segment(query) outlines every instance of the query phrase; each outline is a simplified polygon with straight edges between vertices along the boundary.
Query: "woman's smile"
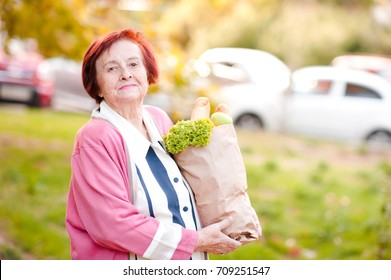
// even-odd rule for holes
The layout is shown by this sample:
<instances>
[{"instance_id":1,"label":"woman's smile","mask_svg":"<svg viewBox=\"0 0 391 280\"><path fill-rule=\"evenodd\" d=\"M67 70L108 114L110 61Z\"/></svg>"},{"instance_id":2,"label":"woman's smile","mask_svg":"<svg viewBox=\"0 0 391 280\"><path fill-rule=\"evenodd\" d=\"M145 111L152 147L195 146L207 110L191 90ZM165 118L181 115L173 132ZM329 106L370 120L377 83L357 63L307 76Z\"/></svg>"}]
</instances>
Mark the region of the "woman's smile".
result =
<instances>
[{"instance_id":1,"label":"woman's smile","mask_svg":"<svg viewBox=\"0 0 391 280\"><path fill-rule=\"evenodd\" d=\"M137 85L133 83L131 84L126 84L119 87L119 90L124 90L131 89L135 87L137 87Z\"/></svg>"}]
</instances>

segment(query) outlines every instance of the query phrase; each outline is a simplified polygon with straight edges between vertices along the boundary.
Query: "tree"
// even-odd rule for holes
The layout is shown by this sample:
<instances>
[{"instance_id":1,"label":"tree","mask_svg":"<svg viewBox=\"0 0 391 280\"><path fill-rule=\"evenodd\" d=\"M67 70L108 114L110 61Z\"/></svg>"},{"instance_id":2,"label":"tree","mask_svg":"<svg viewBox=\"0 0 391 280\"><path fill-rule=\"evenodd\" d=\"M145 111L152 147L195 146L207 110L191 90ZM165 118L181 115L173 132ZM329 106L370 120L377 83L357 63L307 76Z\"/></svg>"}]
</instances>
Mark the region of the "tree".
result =
<instances>
[{"instance_id":1,"label":"tree","mask_svg":"<svg viewBox=\"0 0 391 280\"><path fill-rule=\"evenodd\" d=\"M5 37L5 43L14 38L24 39L33 38L39 43L39 50L46 57L59 56L64 56L78 60L80 60L89 44L97 37L108 32L123 26L129 26L132 21L128 13L118 10L116 5L117 1L113 0L65 0L61 1L47 0L0 0L1 6L0 14L1 24L1 30Z\"/></svg>"}]
</instances>

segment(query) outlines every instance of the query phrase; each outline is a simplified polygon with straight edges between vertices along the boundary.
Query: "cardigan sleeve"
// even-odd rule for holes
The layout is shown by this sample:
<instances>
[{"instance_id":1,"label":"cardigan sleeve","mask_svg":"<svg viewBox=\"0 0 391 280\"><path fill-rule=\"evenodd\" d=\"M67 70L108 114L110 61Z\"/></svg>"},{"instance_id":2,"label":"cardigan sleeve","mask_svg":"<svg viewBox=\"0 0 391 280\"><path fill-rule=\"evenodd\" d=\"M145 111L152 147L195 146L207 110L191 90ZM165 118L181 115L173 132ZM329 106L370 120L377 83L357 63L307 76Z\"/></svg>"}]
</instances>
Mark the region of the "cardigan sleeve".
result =
<instances>
[{"instance_id":1,"label":"cardigan sleeve","mask_svg":"<svg viewBox=\"0 0 391 280\"><path fill-rule=\"evenodd\" d=\"M172 255L158 255L162 258L190 259L196 245L198 232L176 227L178 225L164 225L154 218L140 214L134 205L130 203L130 195L128 183L127 164L124 142L118 131L100 127L82 131L78 136L78 144L72 157L72 182L74 199L77 206L77 211L84 228L95 242L101 246L132 253L142 256L148 257L156 255L151 252L151 244L162 243L168 243L159 239L159 233L162 229L180 231L181 237L179 242L163 245L169 247Z\"/></svg>"}]
</instances>

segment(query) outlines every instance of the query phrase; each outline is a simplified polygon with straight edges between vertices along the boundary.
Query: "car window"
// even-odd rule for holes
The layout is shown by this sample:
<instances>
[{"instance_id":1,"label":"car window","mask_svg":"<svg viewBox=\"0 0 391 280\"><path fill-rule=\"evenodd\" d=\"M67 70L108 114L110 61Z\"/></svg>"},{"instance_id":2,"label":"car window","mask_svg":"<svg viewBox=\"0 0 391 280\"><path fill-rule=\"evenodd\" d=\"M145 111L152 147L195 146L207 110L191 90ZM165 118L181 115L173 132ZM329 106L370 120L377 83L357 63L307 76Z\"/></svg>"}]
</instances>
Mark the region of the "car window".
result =
<instances>
[{"instance_id":1,"label":"car window","mask_svg":"<svg viewBox=\"0 0 391 280\"><path fill-rule=\"evenodd\" d=\"M243 68L239 65L234 63L228 62L218 62L214 63L210 64L211 71L211 75L208 77L211 79L215 82L221 85L234 84L240 83L249 82L249 78L248 75Z\"/></svg>"},{"instance_id":2,"label":"car window","mask_svg":"<svg viewBox=\"0 0 391 280\"><path fill-rule=\"evenodd\" d=\"M375 91L367 87L362 86L354 84L349 83L346 88L345 95L345 96L349 97L368 98L381 99L381 96Z\"/></svg>"},{"instance_id":3,"label":"car window","mask_svg":"<svg viewBox=\"0 0 391 280\"><path fill-rule=\"evenodd\" d=\"M331 85L332 87L332 82L329 80L299 80L294 82L293 87L294 91L297 92L308 94L323 95L327 95L330 91Z\"/></svg>"}]
</instances>

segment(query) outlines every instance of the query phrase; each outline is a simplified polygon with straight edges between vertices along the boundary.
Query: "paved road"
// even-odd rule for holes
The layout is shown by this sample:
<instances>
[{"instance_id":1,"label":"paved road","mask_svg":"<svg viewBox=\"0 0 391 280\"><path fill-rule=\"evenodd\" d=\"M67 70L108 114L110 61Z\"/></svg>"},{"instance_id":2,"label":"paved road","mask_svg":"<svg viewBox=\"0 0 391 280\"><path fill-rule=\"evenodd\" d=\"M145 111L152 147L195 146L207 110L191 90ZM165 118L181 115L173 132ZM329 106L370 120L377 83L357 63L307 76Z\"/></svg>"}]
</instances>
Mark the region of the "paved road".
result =
<instances>
[{"instance_id":1,"label":"paved road","mask_svg":"<svg viewBox=\"0 0 391 280\"><path fill-rule=\"evenodd\" d=\"M52 108L56 110L63 111L71 112L90 113L92 109L96 106L95 101L85 93L84 95L58 90L57 90L52 103Z\"/></svg>"}]
</instances>

